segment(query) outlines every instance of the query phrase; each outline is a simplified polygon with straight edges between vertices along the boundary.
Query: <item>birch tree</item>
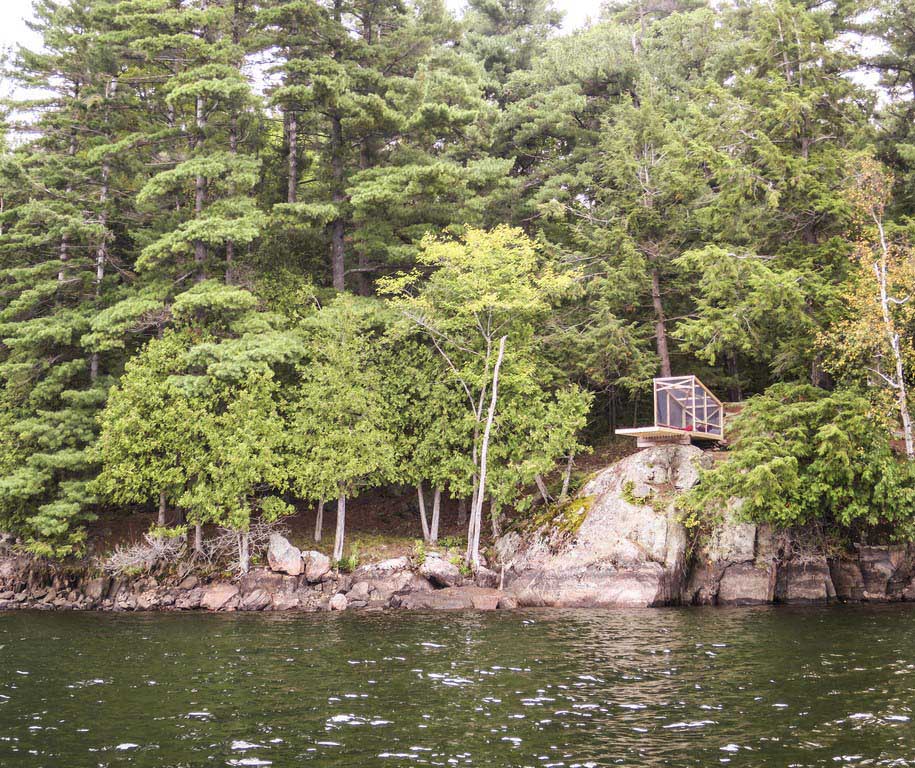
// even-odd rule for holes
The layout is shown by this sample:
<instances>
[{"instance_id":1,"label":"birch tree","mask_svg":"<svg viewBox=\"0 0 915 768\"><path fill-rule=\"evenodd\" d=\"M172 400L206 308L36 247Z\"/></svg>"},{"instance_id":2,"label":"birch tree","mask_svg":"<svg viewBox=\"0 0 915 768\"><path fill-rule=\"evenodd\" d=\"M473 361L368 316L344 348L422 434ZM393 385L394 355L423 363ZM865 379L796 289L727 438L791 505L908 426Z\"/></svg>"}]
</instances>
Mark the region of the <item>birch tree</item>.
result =
<instances>
[{"instance_id":1,"label":"birch tree","mask_svg":"<svg viewBox=\"0 0 915 768\"><path fill-rule=\"evenodd\" d=\"M468 414L473 491L468 531L467 563L478 563L482 511L486 496L486 460L496 411L498 378L527 377L541 382L548 378L547 372L524 362L536 359L539 341L535 332L554 304L573 287L573 276L558 271L542 256L534 242L519 230L504 225L489 232L470 228L460 240L424 239L418 262L431 273L424 280L419 270L384 281L383 287L406 318L424 331L443 361L448 379L461 395Z\"/></svg>"},{"instance_id":2,"label":"birch tree","mask_svg":"<svg viewBox=\"0 0 915 768\"><path fill-rule=\"evenodd\" d=\"M842 321L834 325L824 337L825 345L836 355L831 365L839 374L887 389L892 394L909 460L915 459L915 445L909 399L909 389L915 358L911 332L915 324L915 308L912 304L912 291L915 284L915 252L903 233L890 235L891 223L886 221L886 209L893 183L892 176L874 160L864 157L854 167L847 197L855 212L855 258L857 271L845 297L846 315Z\"/></svg>"}]
</instances>

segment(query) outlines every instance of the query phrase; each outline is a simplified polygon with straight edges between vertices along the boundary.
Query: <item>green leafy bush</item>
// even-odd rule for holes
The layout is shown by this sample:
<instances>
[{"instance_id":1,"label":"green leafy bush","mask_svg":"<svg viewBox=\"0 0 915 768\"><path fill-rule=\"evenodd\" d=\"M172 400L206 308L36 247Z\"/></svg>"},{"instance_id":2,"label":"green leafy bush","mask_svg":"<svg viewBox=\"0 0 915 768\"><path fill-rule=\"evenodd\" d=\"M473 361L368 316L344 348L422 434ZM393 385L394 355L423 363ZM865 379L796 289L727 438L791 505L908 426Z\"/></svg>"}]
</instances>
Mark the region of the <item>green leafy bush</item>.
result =
<instances>
[{"instance_id":1,"label":"green leafy bush","mask_svg":"<svg viewBox=\"0 0 915 768\"><path fill-rule=\"evenodd\" d=\"M742 516L783 527L818 521L845 527L893 524L899 536L915 521L915 466L893 452L890 441L892 423L869 399L852 390L825 391L808 385L778 384L751 399L734 421L730 432L733 442L728 460L702 475L701 483L683 499L681 506L695 517L705 511L717 509L730 498L743 498Z\"/></svg>"}]
</instances>

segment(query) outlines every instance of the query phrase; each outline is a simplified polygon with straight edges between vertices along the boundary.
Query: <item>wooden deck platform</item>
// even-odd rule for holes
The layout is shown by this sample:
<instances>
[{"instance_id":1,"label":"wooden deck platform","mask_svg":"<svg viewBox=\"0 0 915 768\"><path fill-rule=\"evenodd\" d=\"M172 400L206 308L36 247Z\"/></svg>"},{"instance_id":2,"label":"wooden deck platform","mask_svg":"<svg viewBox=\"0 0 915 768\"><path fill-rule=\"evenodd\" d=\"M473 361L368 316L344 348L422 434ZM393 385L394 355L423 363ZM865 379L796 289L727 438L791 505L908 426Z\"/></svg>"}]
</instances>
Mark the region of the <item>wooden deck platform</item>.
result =
<instances>
[{"instance_id":1,"label":"wooden deck platform","mask_svg":"<svg viewBox=\"0 0 915 768\"><path fill-rule=\"evenodd\" d=\"M648 426L635 428L617 429L615 434L628 436L637 438L637 446L641 448L665 444L680 444L687 445L694 441L703 441L720 442L724 440L723 436L711 434L705 432L671 428L663 426Z\"/></svg>"}]
</instances>

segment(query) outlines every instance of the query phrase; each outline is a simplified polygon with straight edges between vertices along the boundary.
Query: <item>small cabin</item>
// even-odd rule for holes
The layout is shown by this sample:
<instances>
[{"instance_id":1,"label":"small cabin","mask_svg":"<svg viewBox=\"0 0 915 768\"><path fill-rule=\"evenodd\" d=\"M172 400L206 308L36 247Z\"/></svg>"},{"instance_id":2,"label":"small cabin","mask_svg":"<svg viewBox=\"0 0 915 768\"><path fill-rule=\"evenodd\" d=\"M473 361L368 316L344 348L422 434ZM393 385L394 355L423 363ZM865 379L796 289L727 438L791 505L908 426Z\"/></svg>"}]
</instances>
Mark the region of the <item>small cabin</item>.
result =
<instances>
[{"instance_id":1,"label":"small cabin","mask_svg":"<svg viewBox=\"0 0 915 768\"><path fill-rule=\"evenodd\" d=\"M724 408L722 402L695 376L685 376L654 378L653 385L654 426L617 430L617 434L635 437L639 448L665 444L689 444L693 442L720 442L724 440Z\"/></svg>"}]
</instances>

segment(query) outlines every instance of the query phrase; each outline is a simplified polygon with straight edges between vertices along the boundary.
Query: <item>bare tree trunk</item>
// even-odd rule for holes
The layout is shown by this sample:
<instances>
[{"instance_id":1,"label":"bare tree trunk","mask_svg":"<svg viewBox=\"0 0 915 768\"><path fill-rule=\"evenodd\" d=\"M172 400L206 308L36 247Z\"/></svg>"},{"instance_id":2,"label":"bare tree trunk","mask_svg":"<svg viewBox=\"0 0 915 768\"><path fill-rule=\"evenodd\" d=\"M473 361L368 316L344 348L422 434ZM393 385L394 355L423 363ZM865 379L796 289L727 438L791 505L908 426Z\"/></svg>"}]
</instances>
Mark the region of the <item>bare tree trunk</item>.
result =
<instances>
[{"instance_id":1,"label":"bare tree trunk","mask_svg":"<svg viewBox=\"0 0 915 768\"><path fill-rule=\"evenodd\" d=\"M490 518L493 540L498 539L501 535L500 519L501 517L501 507L490 498Z\"/></svg>"},{"instance_id":2,"label":"bare tree trunk","mask_svg":"<svg viewBox=\"0 0 915 768\"><path fill-rule=\"evenodd\" d=\"M535 482L538 489L545 504L549 504L552 499L550 495L547 487L541 475L538 473L535 477Z\"/></svg>"},{"instance_id":3,"label":"bare tree trunk","mask_svg":"<svg viewBox=\"0 0 915 768\"><path fill-rule=\"evenodd\" d=\"M498 356L493 370L492 391L488 414L482 442L480 458L480 473L475 508L471 515L471 530L468 537L467 563L475 566L479 566L479 548L483 501L485 495L488 451L491 430L496 410L499 374L504 355L507 335L500 338Z\"/></svg>"},{"instance_id":4,"label":"bare tree trunk","mask_svg":"<svg viewBox=\"0 0 915 768\"><path fill-rule=\"evenodd\" d=\"M563 475L562 489L560 495L560 500L563 501L567 500L571 476L574 463L574 454L570 453L568 457L567 465Z\"/></svg>"},{"instance_id":5,"label":"bare tree trunk","mask_svg":"<svg viewBox=\"0 0 915 768\"><path fill-rule=\"evenodd\" d=\"M421 480L417 485L417 489L419 509L423 538L424 541L428 543L430 540L430 531L426 514L426 509L423 484Z\"/></svg>"},{"instance_id":6,"label":"bare tree trunk","mask_svg":"<svg viewBox=\"0 0 915 768\"><path fill-rule=\"evenodd\" d=\"M248 531L242 531L237 534L238 540L239 566L242 573L248 573L250 566L250 554L249 549L250 539L250 535Z\"/></svg>"},{"instance_id":7,"label":"bare tree trunk","mask_svg":"<svg viewBox=\"0 0 915 768\"><path fill-rule=\"evenodd\" d=\"M661 364L661 377L668 377L672 376L672 371L667 338L666 323L661 294L659 270L655 267L651 272L652 284L652 298L656 319L656 348Z\"/></svg>"},{"instance_id":8,"label":"bare tree trunk","mask_svg":"<svg viewBox=\"0 0 915 768\"><path fill-rule=\"evenodd\" d=\"M195 523L195 528L194 549L197 554L202 554L203 550L203 539L202 526L200 522Z\"/></svg>"},{"instance_id":9,"label":"bare tree trunk","mask_svg":"<svg viewBox=\"0 0 915 768\"><path fill-rule=\"evenodd\" d=\"M345 526L346 497L341 487L338 499L335 539L333 554L333 560L336 564L343 558Z\"/></svg>"},{"instance_id":10,"label":"bare tree trunk","mask_svg":"<svg viewBox=\"0 0 915 768\"><path fill-rule=\"evenodd\" d=\"M288 170L287 203L297 203L298 166L297 149L297 114L293 111L287 112L288 150Z\"/></svg>"},{"instance_id":11,"label":"bare tree trunk","mask_svg":"<svg viewBox=\"0 0 915 768\"><path fill-rule=\"evenodd\" d=\"M466 498L460 498L458 501L458 510L457 523L462 526L467 523L467 502Z\"/></svg>"},{"instance_id":12,"label":"bare tree trunk","mask_svg":"<svg viewBox=\"0 0 915 768\"><path fill-rule=\"evenodd\" d=\"M893 354L895 369L895 380L893 384L896 391L897 403L902 423L907 459L915 461L915 441L913 435L912 422L908 404L904 365L900 342L900 335L896 327L890 311L891 299L888 294L888 262L889 250L882 221L878 216L874 216L879 232L881 255L880 261L873 266L878 281L883 323L885 331Z\"/></svg>"},{"instance_id":13,"label":"bare tree trunk","mask_svg":"<svg viewBox=\"0 0 915 768\"><path fill-rule=\"evenodd\" d=\"M157 522L158 526L163 527L166 525L166 492L164 491L160 491L159 498L158 517Z\"/></svg>"},{"instance_id":14,"label":"bare tree trunk","mask_svg":"<svg viewBox=\"0 0 915 768\"><path fill-rule=\"evenodd\" d=\"M431 529L430 538L431 543L437 543L439 534L440 514L442 491L441 487L437 486L434 491L433 506Z\"/></svg>"},{"instance_id":15,"label":"bare tree trunk","mask_svg":"<svg viewBox=\"0 0 915 768\"><path fill-rule=\"evenodd\" d=\"M323 519L325 500L321 499L318 505L314 533L314 541L319 543L322 539Z\"/></svg>"}]
</instances>

